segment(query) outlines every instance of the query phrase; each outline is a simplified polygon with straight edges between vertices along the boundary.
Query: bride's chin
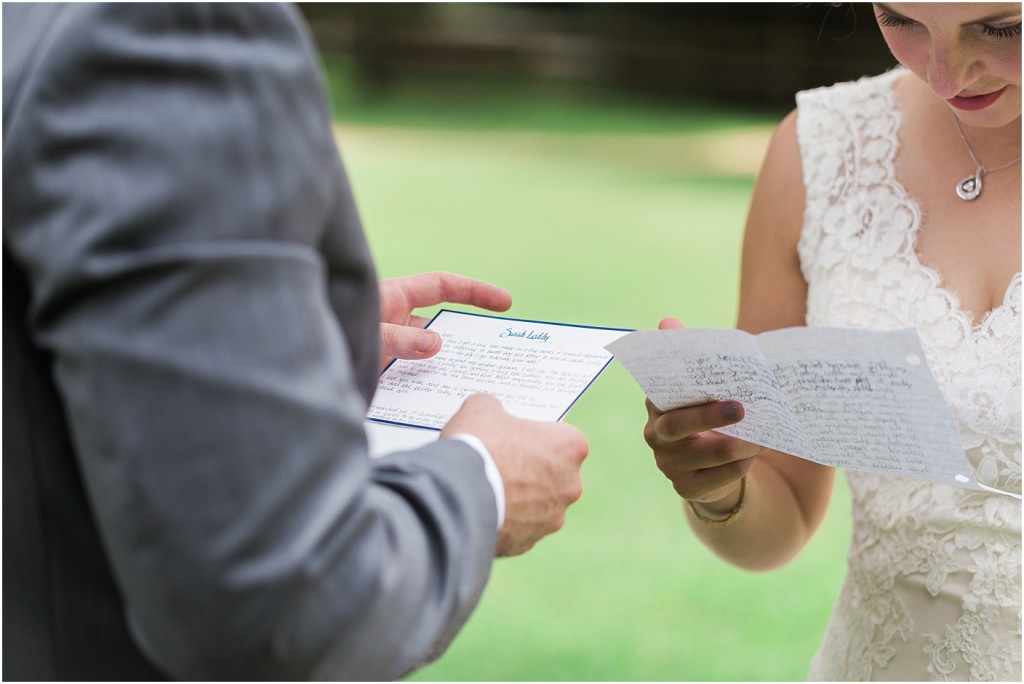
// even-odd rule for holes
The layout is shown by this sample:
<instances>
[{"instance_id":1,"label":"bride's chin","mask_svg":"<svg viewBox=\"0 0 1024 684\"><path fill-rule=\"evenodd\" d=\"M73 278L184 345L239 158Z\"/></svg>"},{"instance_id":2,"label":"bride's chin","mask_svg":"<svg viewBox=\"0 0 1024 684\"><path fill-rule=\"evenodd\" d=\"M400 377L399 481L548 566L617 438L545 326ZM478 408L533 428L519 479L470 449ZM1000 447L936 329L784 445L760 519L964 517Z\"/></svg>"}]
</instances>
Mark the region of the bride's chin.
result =
<instances>
[{"instance_id":1,"label":"bride's chin","mask_svg":"<svg viewBox=\"0 0 1024 684\"><path fill-rule=\"evenodd\" d=\"M1011 93L1007 92L1007 96L1013 95L1014 102L1000 102L989 108L983 110L971 111L960 110L950 106L950 111L958 118L962 125L976 129L1006 129L1012 132L1015 131L1019 134L1021 126L1021 118L1022 114L1020 102L1020 90Z\"/></svg>"}]
</instances>

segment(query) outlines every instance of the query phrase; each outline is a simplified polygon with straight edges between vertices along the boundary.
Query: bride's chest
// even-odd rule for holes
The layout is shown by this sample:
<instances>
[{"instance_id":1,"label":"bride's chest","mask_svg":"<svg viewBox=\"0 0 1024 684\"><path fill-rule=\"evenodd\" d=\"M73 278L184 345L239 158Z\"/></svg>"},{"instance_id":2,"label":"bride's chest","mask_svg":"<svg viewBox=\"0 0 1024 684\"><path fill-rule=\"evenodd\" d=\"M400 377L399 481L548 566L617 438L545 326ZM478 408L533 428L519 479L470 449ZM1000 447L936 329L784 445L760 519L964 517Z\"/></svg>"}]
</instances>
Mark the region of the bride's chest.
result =
<instances>
[{"instance_id":1,"label":"bride's chest","mask_svg":"<svg viewBox=\"0 0 1024 684\"><path fill-rule=\"evenodd\" d=\"M897 159L896 173L907 194L907 201L918 205L919 220L911 244L916 260L936 273L941 279L941 285L956 296L959 307L977 326L987 312L1002 305L1011 278L1021 271L1021 218L1019 166L981 177L981 194L971 202L961 199L955 192L960 176L971 171L960 165L930 164L907 150Z\"/></svg>"}]
</instances>

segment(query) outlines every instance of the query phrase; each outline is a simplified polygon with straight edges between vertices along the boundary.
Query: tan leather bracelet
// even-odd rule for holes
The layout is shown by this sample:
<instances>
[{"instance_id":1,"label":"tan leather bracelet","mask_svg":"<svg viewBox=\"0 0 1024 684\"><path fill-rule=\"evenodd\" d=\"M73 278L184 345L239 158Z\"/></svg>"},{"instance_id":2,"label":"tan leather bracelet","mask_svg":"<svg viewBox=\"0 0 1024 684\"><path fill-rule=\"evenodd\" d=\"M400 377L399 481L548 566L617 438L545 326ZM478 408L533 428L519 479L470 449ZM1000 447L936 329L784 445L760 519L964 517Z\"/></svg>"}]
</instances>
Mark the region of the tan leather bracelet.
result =
<instances>
[{"instance_id":1,"label":"tan leather bracelet","mask_svg":"<svg viewBox=\"0 0 1024 684\"><path fill-rule=\"evenodd\" d=\"M716 519L708 517L700 512L693 501L687 500L687 501L695 517L704 524L713 528L721 528L733 524L739 517L745 506L747 482L747 477L745 476L741 479L739 499L736 505L728 512L724 518Z\"/></svg>"}]
</instances>

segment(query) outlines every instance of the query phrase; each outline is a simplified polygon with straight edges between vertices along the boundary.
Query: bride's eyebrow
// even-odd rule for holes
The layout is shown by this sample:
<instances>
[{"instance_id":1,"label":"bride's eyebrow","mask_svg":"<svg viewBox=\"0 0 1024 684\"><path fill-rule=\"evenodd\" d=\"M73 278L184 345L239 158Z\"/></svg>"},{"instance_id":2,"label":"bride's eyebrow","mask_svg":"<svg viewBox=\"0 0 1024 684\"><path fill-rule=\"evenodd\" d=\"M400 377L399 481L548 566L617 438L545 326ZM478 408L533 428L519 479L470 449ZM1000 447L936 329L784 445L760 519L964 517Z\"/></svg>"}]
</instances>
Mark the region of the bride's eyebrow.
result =
<instances>
[{"instance_id":1,"label":"bride's eyebrow","mask_svg":"<svg viewBox=\"0 0 1024 684\"><path fill-rule=\"evenodd\" d=\"M988 23L996 23L1012 19L1020 21L1021 13L1019 12L1008 11L977 18L963 24L968 25ZM904 15L894 10L888 5L884 3L874 3L877 8L882 11L895 17L909 21L916 21L911 18Z\"/></svg>"},{"instance_id":2,"label":"bride's eyebrow","mask_svg":"<svg viewBox=\"0 0 1024 684\"><path fill-rule=\"evenodd\" d=\"M912 21L909 17L907 17L896 11L884 3L874 3L875 7L880 10L886 13L905 20Z\"/></svg>"},{"instance_id":3,"label":"bride's eyebrow","mask_svg":"<svg viewBox=\"0 0 1024 684\"><path fill-rule=\"evenodd\" d=\"M1015 19L1017 21L1021 20L1021 12L1006 12L1004 13L995 14L985 17L979 18L969 23L997 23L1003 21Z\"/></svg>"}]
</instances>

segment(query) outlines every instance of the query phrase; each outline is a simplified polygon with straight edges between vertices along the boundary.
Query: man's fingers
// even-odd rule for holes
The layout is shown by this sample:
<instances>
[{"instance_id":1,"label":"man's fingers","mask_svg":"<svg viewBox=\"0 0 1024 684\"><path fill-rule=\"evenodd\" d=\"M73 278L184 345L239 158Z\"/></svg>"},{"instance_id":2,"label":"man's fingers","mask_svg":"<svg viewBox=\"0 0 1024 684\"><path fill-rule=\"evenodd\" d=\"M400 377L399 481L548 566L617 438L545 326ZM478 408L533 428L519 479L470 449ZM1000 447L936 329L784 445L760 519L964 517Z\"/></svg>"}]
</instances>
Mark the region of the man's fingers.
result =
<instances>
[{"instance_id":1,"label":"man's fingers","mask_svg":"<svg viewBox=\"0 0 1024 684\"><path fill-rule=\"evenodd\" d=\"M420 329L425 328L431 319L426 317L415 315L410 315L408 320L405 326L420 328Z\"/></svg>"},{"instance_id":2,"label":"man's fingers","mask_svg":"<svg viewBox=\"0 0 1024 684\"><path fill-rule=\"evenodd\" d=\"M658 327L659 330L674 329L680 329L686 327L677 319L672 317L668 317L661 320Z\"/></svg>"},{"instance_id":3,"label":"man's fingers","mask_svg":"<svg viewBox=\"0 0 1024 684\"><path fill-rule=\"evenodd\" d=\"M490 412L502 410L502 404L495 396L487 393L475 393L465 398L460 408L459 414L475 416L481 412Z\"/></svg>"},{"instance_id":4,"label":"man's fingers","mask_svg":"<svg viewBox=\"0 0 1024 684\"><path fill-rule=\"evenodd\" d=\"M400 282L412 309L433 306L446 302L469 305L493 311L505 311L512 307L512 295L503 288L488 282L446 272L433 272L395 279Z\"/></svg>"},{"instance_id":5,"label":"man's fingers","mask_svg":"<svg viewBox=\"0 0 1024 684\"><path fill-rule=\"evenodd\" d=\"M390 324L381 324L382 356L414 360L429 358L438 352L441 347L441 337L434 332L415 327Z\"/></svg>"}]
</instances>

